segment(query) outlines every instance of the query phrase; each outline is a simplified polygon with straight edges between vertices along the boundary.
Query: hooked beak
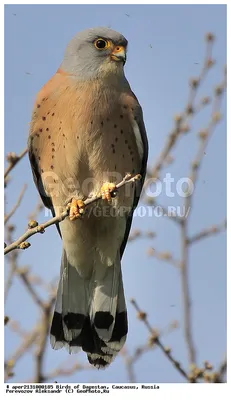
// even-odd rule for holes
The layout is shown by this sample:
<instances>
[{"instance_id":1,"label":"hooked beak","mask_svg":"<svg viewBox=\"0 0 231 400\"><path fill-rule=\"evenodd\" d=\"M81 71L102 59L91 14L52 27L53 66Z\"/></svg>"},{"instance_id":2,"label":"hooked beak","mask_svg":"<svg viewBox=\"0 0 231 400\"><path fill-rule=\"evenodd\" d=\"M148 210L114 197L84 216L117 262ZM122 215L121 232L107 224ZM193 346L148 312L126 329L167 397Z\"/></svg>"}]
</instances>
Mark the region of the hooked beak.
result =
<instances>
[{"instance_id":1,"label":"hooked beak","mask_svg":"<svg viewBox=\"0 0 231 400\"><path fill-rule=\"evenodd\" d=\"M112 60L119 62L123 62L123 66L125 64L126 60L126 52L124 46L115 46L110 56Z\"/></svg>"}]
</instances>

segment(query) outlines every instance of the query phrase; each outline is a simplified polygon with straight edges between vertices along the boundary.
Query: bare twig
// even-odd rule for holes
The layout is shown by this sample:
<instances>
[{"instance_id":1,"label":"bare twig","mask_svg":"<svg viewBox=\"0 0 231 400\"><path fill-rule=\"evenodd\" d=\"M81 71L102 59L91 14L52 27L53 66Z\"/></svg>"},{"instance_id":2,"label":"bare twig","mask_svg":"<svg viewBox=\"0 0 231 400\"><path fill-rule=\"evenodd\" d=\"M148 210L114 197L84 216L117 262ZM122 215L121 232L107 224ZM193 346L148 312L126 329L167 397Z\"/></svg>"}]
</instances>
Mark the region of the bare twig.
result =
<instances>
[{"instance_id":1,"label":"bare twig","mask_svg":"<svg viewBox=\"0 0 231 400\"><path fill-rule=\"evenodd\" d=\"M69 215L69 210L70 212L69 206L67 206L65 211L60 214L60 215L53 218L46 222L29 229L20 237L14 242L7 246L4 250L4 254L7 254L12 251L16 249L24 249L30 246L30 245L26 240L30 237L38 233L44 233L45 229L46 228L62 221ZM140 179L141 176L139 174L132 177L130 174L127 174L121 182L116 185L115 189L118 189L122 187L127 184L130 184ZM84 201L84 205L87 206L93 203L102 198L102 197L103 196L100 195L87 199Z\"/></svg>"},{"instance_id":2,"label":"bare twig","mask_svg":"<svg viewBox=\"0 0 231 400\"><path fill-rule=\"evenodd\" d=\"M220 224L216 225L213 225L208 228L206 228L195 234L189 238L188 239L188 244L190 245L195 243L201 240L222 232L226 230L226 221L225 221Z\"/></svg>"},{"instance_id":3,"label":"bare twig","mask_svg":"<svg viewBox=\"0 0 231 400\"><path fill-rule=\"evenodd\" d=\"M149 247L147 250L147 255L151 257L154 257L159 260L167 262L174 266L174 267L179 268L180 264L178 260L174 259L171 253L167 251L163 251L163 252L158 251L154 248L153 247Z\"/></svg>"},{"instance_id":4,"label":"bare twig","mask_svg":"<svg viewBox=\"0 0 231 400\"><path fill-rule=\"evenodd\" d=\"M8 360L5 363L5 380L7 380L11 375L12 370L14 367L16 363L35 342L39 333L37 323L33 329L26 335L24 336L22 341L12 356L10 356Z\"/></svg>"},{"instance_id":5,"label":"bare twig","mask_svg":"<svg viewBox=\"0 0 231 400\"><path fill-rule=\"evenodd\" d=\"M131 384L132 383L136 382L136 379L134 369L134 363L132 361L130 356L129 356L126 348L123 348L120 352L121 357L122 357L124 362L126 371L128 376L128 380Z\"/></svg>"},{"instance_id":6,"label":"bare twig","mask_svg":"<svg viewBox=\"0 0 231 400\"><path fill-rule=\"evenodd\" d=\"M9 262L9 267L10 269L8 273L7 279L5 285L5 291L4 296L5 302L6 302L9 291L12 284L15 273L17 269L17 266L18 254L16 251L8 256ZM12 234L15 228L13 225L8 224L7 227L7 241L10 242L12 241Z\"/></svg>"},{"instance_id":7,"label":"bare twig","mask_svg":"<svg viewBox=\"0 0 231 400\"><path fill-rule=\"evenodd\" d=\"M224 381L224 376L226 375L227 371L227 359L225 358L220 365L220 366L217 371L216 373L215 371L213 378L213 382L218 383L223 383Z\"/></svg>"},{"instance_id":8,"label":"bare twig","mask_svg":"<svg viewBox=\"0 0 231 400\"><path fill-rule=\"evenodd\" d=\"M199 105L194 105L195 100L198 89L201 85L208 71L214 62L211 55L212 49L213 40L209 40L207 35L206 42L205 57L201 71L198 77L190 80L190 88L188 100L187 105L185 109L182 113L175 116L175 125L172 132L169 135L156 163L151 170L150 173L152 179L158 178L159 173L165 164L165 162L170 152L175 145L177 141L182 134L187 133L190 129L188 122L190 118L204 106L208 104L208 101L201 101ZM149 184L148 178L144 184L144 190Z\"/></svg>"},{"instance_id":9,"label":"bare twig","mask_svg":"<svg viewBox=\"0 0 231 400\"><path fill-rule=\"evenodd\" d=\"M160 340L159 337L153 329L149 322L147 318L147 314L140 309L135 299L131 299L131 303L134 307L136 310L138 314L138 318L143 321L143 322L147 328L151 335L150 340L152 343L157 345L162 351L172 364L180 373L186 380L190 381L189 377L178 361L172 356L171 351L170 349L165 347Z\"/></svg>"},{"instance_id":10,"label":"bare twig","mask_svg":"<svg viewBox=\"0 0 231 400\"><path fill-rule=\"evenodd\" d=\"M6 179L8 175L15 166L27 153L27 148L26 148L18 155L17 155L14 153L10 153L7 155L8 165L4 173L4 179Z\"/></svg>"},{"instance_id":11,"label":"bare twig","mask_svg":"<svg viewBox=\"0 0 231 400\"><path fill-rule=\"evenodd\" d=\"M191 303L188 274L188 248L190 242L188 238L188 223L189 221L187 217L183 217L182 222L180 227L181 231L181 281L183 297L184 330L190 363L195 365L196 361L196 355L192 332L193 332L191 320ZM211 117L206 130L200 132L200 144L195 158L191 166L191 172L188 177L195 186L198 176L198 175L204 156L205 149L217 123L220 119L220 113L219 111L221 103L222 94L224 93L226 85L226 76L223 81L215 90L215 96L213 104ZM185 197L184 205L186 210L190 210L192 207L193 195Z\"/></svg>"},{"instance_id":12,"label":"bare twig","mask_svg":"<svg viewBox=\"0 0 231 400\"><path fill-rule=\"evenodd\" d=\"M145 232L138 229L133 229L130 234L128 240L130 242L136 240L138 238L146 238L151 239L155 238L156 235L155 232L151 231L147 231Z\"/></svg>"},{"instance_id":13,"label":"bare twig","mask_svg":"<svg viewBox=\"0 0 231 400\"><path fill-rule=\"evenodd\" d=\"M127 373L128 377L128 381L131 383L135 383L137 381L136 378L134 368L135 363L138 361L143 354L151 350L152 350L149 345L145 344L145 345L137 347L134 352L134 354L130 356L126 348L123 348L120 353L123 359Z\"/></svg>"},{"instance_id":14,"label":"bare twig","mask_svg":"<svg viewBox=\"0 0 231 400\"><path fill-rule=\"evenodd\" d=\"M188 252L187 233L187 229L186 220L183 221L181 228L181 255L182 259L181 260L181 281L183 300L183 313L184 329L186 342L188 349L189 359L191 364L196 364L196 354L195 347L193 339L192 331L191 314L191 301L189 285L188 272Z\"/></svg>"},{"instance_id":15,"label":"bare twig","mask_svg":"<svg viewBox=\"0 0 231 400\"><path fill-rule=\"evenodd\" d=\"M198 176L201 165L204 158L205 150L218 122L219 122L221 118L220 109L222 99L222 95L226 88L226 77L225 75L223 82L215 88L215 95L210 119L207 128L199 132L199 136L200 142L195 158L191 165L191 171L189 175L189 180L190 178L192 184L195 186ZM185 206L187 211L192 205L192 200L193 196L185 196Z\"/></svg>"},{"instance_id":16,"label":"bare twig","mask_svg":"<svg viewBox=\"0 0 231 400\"><path fill-rule=\"evenodd\" d=\"M45 307L45 306L44 302L40 299L38 295L35 291L29 279L28 275L28 271L24 269L18 269L17 272L19 276L20 276L22 280L25 285L25 286L31 295L34 301L40 308L44 309Z\"/></svg>"},{"instance_id":17,"label":"bare twig","mask_svg":"<svg viewBox=\"0 0 231 400\"><path fill-rule=\"evenodd\" d=\"M21 191L17 201L11 211L6 215L5 214L4 220L4 224L6 224L13 215L15 212L19 207L21 203L23 197L25 193L27 186L28 185L24 185Z\"/></svg>"},{"instance_id":18,"label":"bare twig","mask_svg":"<svg viewBox=\"0 0 231 400\"><path fill-rule=\"evenodd\" d=\"M39 383L44 382L44 377L42 372L43 370L43 362L45 353L45 349L48 337L48 336L50 325L51 310L52 310L55 299L55 294L53 294L50 298L49 302L44 306L42 311L42 315L39 332L39 341L35 356L35 375L33 381L34 382Z\"/></svg>"}]
</instances>

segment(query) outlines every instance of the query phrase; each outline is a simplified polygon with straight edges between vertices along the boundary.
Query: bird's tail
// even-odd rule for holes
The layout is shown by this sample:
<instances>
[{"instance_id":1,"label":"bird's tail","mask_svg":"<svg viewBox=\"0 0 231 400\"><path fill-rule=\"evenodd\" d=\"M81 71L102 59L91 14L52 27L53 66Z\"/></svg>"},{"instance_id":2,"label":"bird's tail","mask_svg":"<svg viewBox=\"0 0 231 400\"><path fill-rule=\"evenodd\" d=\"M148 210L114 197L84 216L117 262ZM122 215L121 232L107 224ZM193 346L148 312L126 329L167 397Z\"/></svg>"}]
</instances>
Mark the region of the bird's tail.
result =
<instances>
[{"instance_id":1,"label":"bird's tail","mask_svg":"<svg viewBox=\"0 0 231 400\"><path fill-rule=\"evenodd\" d=\"M91 279L85 279L80 276L77 269L68 262L65 250L63 250L61 266L61 271L54 314L52 322L50 336L52 348L57 349L62 348L64 345L70 353L75 353L81 348L86 352L90 363L96 367L103 368L110 364L125 343L127 332L127 314L123 286L120 260L118 256L113 266L107 267L103 265L96 267Z\"/></svg>"}]
</instances>

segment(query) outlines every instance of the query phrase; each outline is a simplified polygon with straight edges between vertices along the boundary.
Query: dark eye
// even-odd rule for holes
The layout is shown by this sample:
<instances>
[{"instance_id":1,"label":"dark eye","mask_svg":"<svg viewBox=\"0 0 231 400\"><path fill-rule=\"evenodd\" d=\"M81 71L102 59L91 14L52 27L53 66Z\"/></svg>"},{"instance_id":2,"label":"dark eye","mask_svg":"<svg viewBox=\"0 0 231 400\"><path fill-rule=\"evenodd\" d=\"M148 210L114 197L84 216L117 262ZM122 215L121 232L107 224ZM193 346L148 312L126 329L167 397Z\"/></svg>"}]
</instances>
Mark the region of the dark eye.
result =
<instances>
[{"instance_id":1,"label":"dark eye","mask_svg":"<svg viewBox=\"0 0 231 400\"><path fill-rule=\"evenodd\" d=\"M101 50L107 48L108 46L107 40L106 42L104 39L97 39L94 43L96 48Z\"/></svg>"}]
</instances>

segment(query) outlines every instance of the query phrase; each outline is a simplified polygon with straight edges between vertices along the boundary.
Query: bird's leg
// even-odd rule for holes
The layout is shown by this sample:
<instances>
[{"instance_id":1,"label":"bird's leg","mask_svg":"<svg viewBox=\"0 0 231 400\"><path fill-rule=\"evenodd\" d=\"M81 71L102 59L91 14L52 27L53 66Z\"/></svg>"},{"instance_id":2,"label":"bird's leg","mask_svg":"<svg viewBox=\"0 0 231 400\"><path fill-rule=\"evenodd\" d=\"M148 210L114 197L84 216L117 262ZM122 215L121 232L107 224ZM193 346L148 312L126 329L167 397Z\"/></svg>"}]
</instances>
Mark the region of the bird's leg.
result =
<instances>
[{"instance_id":1,"label":"bird's leg","mask_svg":"<svg viewBox=\"0 0 231 400\"><path fill-rule=\"evenodd\" d=\"M100 192L103 200L108 200L106 201L111 202L111 199L116 196L117 188L116 190L116 185L113 183L107 182L102 185L101 190Z\"/></svg>"},{"instance_id":2,"label":"bird's leg","mask_svg":"<svg viewBox=\"0 0 231 400\"><path fill-rule=\"evenodd\" d=\"M69 219L72 221L80 217L84 214L85 210L85 205L83 201L82 200L73 198L68 204L69 208L70 206Z\"/></svg>"}]
</instances>

